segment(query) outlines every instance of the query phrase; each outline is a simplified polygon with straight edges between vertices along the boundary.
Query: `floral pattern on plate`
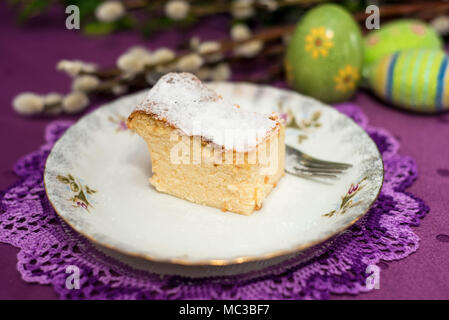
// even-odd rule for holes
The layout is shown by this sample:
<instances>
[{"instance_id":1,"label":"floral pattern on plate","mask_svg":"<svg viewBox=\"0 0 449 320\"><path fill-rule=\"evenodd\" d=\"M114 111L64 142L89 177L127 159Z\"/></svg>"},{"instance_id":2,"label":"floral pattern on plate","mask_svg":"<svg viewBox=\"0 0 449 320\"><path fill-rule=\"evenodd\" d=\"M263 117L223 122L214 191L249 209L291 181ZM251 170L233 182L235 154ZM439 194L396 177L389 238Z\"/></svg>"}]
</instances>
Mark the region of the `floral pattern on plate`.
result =
<instances>
[{"instance_id":1,"label":"floral pattern on plate","mask_svg":"<svg viewBox=\"0 0 449 320\"><path fill-rule=\"evenodd\" d=\"M93 207L89 200L90 196L96 193L97 191L93 189L86 185L82 184L70 174L67 174L67 176L59 175L56 177L58 181L68 186L69 190L72 192L73 196L69 199L72 203L74 207L80 207L84 209L89 212L89 208Z\"/></svg>"},{"instance_id":2,"label":"floral pattern on plate","mask_svg":"<svg viewBox=\"0 0 449 320\"><path fill-rule=\"evenodd\" d=\"M345 214L348 209L356 206L360 204L362 200L356 201L354 203L353 199L364 187L365 185L361 184L368 178L364 177L360 182L355 184L351 184L350 188L349 188L347 193L343 196L339 207L338 208L338 209L333 210L323 215L323 216L327 217L331 217L335 215L341 215Z\"/></svg>"}]
</instances>

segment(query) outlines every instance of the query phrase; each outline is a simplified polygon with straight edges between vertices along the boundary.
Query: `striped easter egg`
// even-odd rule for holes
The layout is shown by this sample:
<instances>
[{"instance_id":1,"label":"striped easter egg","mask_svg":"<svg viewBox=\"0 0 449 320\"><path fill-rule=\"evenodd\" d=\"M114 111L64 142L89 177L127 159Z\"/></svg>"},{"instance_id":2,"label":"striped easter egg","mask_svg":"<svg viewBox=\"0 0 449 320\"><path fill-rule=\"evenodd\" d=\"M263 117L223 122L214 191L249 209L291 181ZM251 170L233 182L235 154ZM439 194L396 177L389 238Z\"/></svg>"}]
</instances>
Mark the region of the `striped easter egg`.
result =
<instances>
[{"instance_id":1,"label":"striped easter egg","mask_svg":"<svg viewBox=\"0 0 449 320\"><path fill-rule=\"evenodd\" d=\"M429 49L441 49L443 41L436 31L423 21L412 19L401 19L383 24L380 29L371 31L365 38L364 63L366 65L373 63L384 56L399 51L414 49L420 49L424 48Z\"/></svg>"},{"instance_id":2,"label":"striped easter egg","mask_svg":"<svg viewBox=\"0 0 449 320\"><path fill-rule=\"evenodd\" d=\"M376 62L370 67L367 75L370 88L380 97L398 107L412 111L428 113L441 112L449 109L449 79L448 62L449 57L442 50L428 49L412 49L394 53L384 57Z\"/></svg>"}]
</instances>

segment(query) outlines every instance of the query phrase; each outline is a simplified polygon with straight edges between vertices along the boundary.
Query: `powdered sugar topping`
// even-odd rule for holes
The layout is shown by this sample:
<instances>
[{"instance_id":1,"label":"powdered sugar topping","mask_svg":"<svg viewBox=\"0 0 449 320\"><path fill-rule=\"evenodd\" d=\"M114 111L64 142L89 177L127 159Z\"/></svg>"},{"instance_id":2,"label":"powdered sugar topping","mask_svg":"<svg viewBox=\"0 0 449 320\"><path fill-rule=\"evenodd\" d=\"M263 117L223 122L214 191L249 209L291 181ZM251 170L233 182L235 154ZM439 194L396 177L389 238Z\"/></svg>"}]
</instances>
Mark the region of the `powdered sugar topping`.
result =
<instances>
[{"instance_id":1,"label":"powdered sugar topping","mask_svg":"<svg viewBox=\"0 0 449 320\"><path fill-rule=\"evenodd\" d=\"M278 122L267 115L242 110L237 106L225 100L214 91L206 87L197 77L189 73L169 73L161 78L149 92L144 100L136 109L153 115L159 119L165 121L179 129L184 134L190 136L200 136L204 139L228 150L245 151L253 148L265 138L270 131L277 126Z\"/></svg>"}]
</instances>

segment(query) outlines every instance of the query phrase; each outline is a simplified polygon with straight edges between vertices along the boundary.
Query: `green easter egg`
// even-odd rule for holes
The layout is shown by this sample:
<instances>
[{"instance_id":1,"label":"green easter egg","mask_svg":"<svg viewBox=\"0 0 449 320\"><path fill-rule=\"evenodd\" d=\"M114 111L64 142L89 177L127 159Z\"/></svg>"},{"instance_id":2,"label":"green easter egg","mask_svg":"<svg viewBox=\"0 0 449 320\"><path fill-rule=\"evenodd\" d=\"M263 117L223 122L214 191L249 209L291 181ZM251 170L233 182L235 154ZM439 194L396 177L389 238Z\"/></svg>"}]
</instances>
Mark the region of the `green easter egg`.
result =
<instances>
[{"instance_id":1,"label":"green easter egg","mask_svg":"<svg viewBox=\"0 0 449 320\"><path fill-rule=\"evenodd\" d=\"M438 34L424 22L419 20L407 19L401 19L380 26L380 29L370 32L365 39L365 56L364 60L366 65L372 63L386 55L402 50L423 48L434 49L442 49L442 40Z\"/></svg>"},{"instance_id":2,"label":"green easter egg","mask_svg":"<svg viewBox=\"0 0 449 320\"><path fill-rule=\"evenodd\" d=\"M305 14L296 27L288 46L285 61L285 68L289 85L299 92L316 98L325 102L332 103L346 100L352 96L358 85L363 59L363 40L358 25L347 11L338 5L326 4L315 7Z\"/></svg>"},{"instance_id":3,"label":"green easter egg","mask_svg":"<svg viewBox=\"0 0 449 320\"><path fill-rule=\"evenodd\" d=\"M449 56L442 51L437 49L409 49L411 50L401 51L385 56L371 65L369 69L368 78L370 88L380 97L398 107L416 112L433 113L449 110L449 72L448 68Z\"/></svg>"}]
</instances>

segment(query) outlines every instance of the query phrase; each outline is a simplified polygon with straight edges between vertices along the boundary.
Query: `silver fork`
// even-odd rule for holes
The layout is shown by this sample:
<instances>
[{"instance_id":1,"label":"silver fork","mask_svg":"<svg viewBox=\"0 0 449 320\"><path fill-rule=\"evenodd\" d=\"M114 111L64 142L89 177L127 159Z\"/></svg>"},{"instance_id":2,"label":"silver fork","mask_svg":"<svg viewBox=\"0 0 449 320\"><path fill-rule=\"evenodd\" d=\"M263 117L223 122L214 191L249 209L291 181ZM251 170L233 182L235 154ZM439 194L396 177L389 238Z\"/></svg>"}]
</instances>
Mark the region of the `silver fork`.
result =
<instances>
[{"instance_id":1,"label":"silver fork","mask_svg":"<svg viewBox=\"0 0 449 320\"><path fill-rule=\"evenodd\" d=\"M353 166L350 164L327 161L315 158L287 145L286 144L285 169L288 173L301 177L311 178L315 177L322 178L337 178L337 175L342 173Z\"/></svg>"}]
</instances>

